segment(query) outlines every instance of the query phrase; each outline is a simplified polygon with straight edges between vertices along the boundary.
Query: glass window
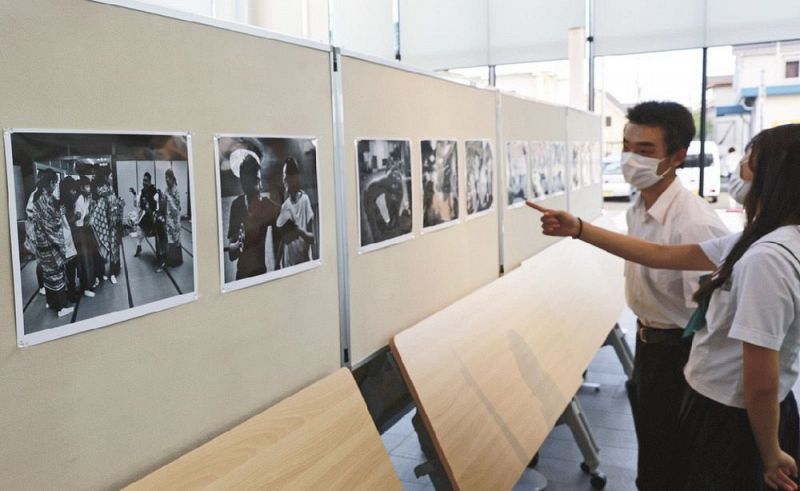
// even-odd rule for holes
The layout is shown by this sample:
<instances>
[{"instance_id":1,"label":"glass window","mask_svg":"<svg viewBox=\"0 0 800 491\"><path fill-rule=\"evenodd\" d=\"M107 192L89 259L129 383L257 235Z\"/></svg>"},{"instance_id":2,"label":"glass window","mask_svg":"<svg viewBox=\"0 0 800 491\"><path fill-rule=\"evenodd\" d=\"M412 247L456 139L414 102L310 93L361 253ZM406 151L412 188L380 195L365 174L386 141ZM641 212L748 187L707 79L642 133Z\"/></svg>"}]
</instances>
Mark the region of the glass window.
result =
<instances>
[{"instance_id":1,"label":"glass window","mask_svg":"<svg viewBox=\"0 0 800 491\"><path fill-rule=\"evenodd\" d=\"M798 78L800 75L800 61L788 61L785 65L785 78Z\"/></svg>"}]
</instances>

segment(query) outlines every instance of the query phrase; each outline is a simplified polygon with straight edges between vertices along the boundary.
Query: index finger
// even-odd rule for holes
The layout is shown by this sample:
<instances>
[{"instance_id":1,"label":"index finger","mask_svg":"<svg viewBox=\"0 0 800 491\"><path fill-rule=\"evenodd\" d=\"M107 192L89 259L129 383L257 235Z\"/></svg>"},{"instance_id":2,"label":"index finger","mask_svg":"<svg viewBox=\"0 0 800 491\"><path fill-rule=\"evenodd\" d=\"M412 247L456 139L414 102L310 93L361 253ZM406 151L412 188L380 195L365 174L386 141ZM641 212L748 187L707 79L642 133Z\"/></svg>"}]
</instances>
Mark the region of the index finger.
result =
<instances>
[{"instance_id":1,"label":"index finger","mask_svg":"<svg viewBox=\"0 0 800 491\"><path fill-rule=\"evenodd\" d=\"M527 206L532 208L540 212L545 213L551 211L550 209L543 207L540 205L531 200L527 200L526 203Z\"/></svg>"}]
</instances>

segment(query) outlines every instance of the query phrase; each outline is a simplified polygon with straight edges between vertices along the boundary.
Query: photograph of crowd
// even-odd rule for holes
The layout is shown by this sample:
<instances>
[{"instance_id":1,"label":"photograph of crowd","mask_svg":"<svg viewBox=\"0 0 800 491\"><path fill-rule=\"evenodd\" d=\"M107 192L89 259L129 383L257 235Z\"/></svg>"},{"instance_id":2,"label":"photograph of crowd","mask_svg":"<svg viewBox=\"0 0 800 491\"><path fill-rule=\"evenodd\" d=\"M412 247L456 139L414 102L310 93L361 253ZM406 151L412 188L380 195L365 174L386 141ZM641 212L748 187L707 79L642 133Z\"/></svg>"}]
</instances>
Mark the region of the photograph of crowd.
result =
<instances>
[{"instance_id":1,"label":"photograph of crowd","mask_svg":"<svg viewBox=\"0 0 800 491\"><path fill-rule=\"evenodd\" d=\"M466 160L467 165L466 174L466 196L467 214L472 215L487 211L492 207L494 186L493 177L493 157L491 145L489 140L470 140L465 142Z\"/></svg>"},{"instance_id":2,"label":"photograph of crowd","mask_svg":"<svg viewBox=\"0 0 800 491\"><path fill-rule=\"evenodd\" d=\"M421 140L421 146L423 213L423 228L435 227L458 220L459 215L457 142L453 140Z\"/></svg>"},{"instance_id":3,"label":"photograph of crowd","mask_svg":"<svg viewBox=\"0 0 800 491\"><path fill-rule=\"evenodd\" d=\"M127 134L32 131L10 131L5 134L9 188L13 189L10 209L16 295L18 340L20 345L29 345L96 328L179 304L194 299L195 274L188 137L184 134Z\"/></svg>"},{"instance_id":4,"label":"photograph of crowd","mask_svg":"<svg viewBox=\"0 0 800 491\"><path fill-rule=\"evenodd\" d=\"M529 141L530 159L530 168L529 172L531 189L531 198L535 200L542 200L551 194L550 185L551 159L551 149L550 142L542 141Z\"/></svg>"},{"instance_id":5,"label":"photograph of crowd","mask_svg":"<svg viewBox=\"0 0 800 491\"><path fill-rule=\"evenodd\" d=\"M312 137L285 137L253 135L219 135L216 139L216 157L218 177L218 206L220 221L219 235L221 255L220 259L223 291L233 290L303 271L320 264L320 219L317 162L317 140Z\"/></svg>"},{"instance_id":6,"label":"photograph of crowd","mask_svg":"<svg viewBox=\"0 0 800 491\"><path fill-rule=\"evenodd\" d=\"M369 250L392 244L398 240L410 237L412 232L412 219L411 206L412 198L410 144L409 140L356 140L356 151L358 174L358 195L360 219L360 244L362 251Z\"/></svg>"},{"instance_id":7,"label":"photograph of crowd","mask_svg":"<svg viewBox=\"0 0 800 491\"><path fill-rule=\"evenodd\" d=\"M556 195L566 192L567 173L566 168L566 146L564 142L549 141L548 143L550 159L550 187L551 195Z\"/></svg>"},{"instance_id":8,"label":"photograph of crowd","mask_svg":"<svg viewBox=\"0 0 800 491\"><path fill-rule=\"evenodd\" d=\"M507 169L508 185L508 206L521 206L528 198L528 156L529 150L527 141L507 141L507 161L508 165Z\"/></svg>"}]
</instances>

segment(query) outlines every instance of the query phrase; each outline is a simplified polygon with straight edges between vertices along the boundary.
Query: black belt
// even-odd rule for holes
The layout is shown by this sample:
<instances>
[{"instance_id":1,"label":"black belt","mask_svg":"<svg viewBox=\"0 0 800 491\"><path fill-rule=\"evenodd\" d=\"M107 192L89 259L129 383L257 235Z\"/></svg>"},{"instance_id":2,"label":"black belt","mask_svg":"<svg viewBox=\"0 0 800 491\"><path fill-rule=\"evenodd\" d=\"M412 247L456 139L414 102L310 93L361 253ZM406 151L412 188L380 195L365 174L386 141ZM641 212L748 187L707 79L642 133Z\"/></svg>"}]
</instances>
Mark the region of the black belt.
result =
<instances>
[{"instance_id":1,"label":"black belt","mask_svg":"<svg viewBox=\"0 0 800 491\"><path fill-rule=\"evenodd\" d=\"M644 325L637 318L637 337L642 343L649 344L653 344L676 345L681 344L683 332L683 329L677 328L669 328L665 329L649 327Z\"/></svg>"}]
</instances>

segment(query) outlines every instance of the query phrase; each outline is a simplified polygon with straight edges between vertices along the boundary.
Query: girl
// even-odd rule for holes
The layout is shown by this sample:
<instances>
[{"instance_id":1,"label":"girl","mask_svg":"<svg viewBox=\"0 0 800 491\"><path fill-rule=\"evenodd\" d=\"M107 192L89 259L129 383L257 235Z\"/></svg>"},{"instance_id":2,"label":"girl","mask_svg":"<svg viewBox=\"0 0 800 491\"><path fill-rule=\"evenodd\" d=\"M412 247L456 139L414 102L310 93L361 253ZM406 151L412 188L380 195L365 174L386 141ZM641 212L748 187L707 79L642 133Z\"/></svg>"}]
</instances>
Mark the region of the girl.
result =
<instances>
[{"instance_id":1,"label":"girl","mask_svg":"<svg viewBox=\"0 0 800 491\"><path fill-rule=\"evenodd\" d=\"M166 265L172 267L177 266L183 263L181 247L181 229L180 220L181 214L180 193L178 187L176 178L172 169L166 169L165 178L167 185L167 189L165 193L167 205L166 220L166 227L168 242L166 258Z\"/></svg>"},{"instance_id":2,"label":"girl","mask_svg":"<svg viewBox=\"0 0 800 491\"><path fill-rule=\"evenodd\" d=\"M35 193L31 213L28 218L33 224L35 239L37 260L42 269L43 282L48 306L61 318L74 312L74 307L67 307L65 266L67 259L67 244L63 233L64 217L61 205L53 196L58 183L58 178L54 171L48 169L41 172Z\"/></svg>"},{"instance_id":3,"label":"girl","mask_svg":"<svg viewBox=\"0 0 800 491\"><path fill-rule=\"evenodd\" d=\"M628 260L653 268L688 270L715 270L710 280L702 285L694 297L701 304L707 301L706 326L695 333L689 360L684 370L689 387L681 408L680 433L683 449L674 459L675 479L669 489L726 489L758 490L766 484L773 489L796 490L798 447L798 412L791 388L796 381L800 367L800 187L800 125L792 124L765 130L754 139L742 177L753 182L745 200L747 222L743 232L699 244L673 245L654 244L587 224L566 212L546 209L529 201L530 206L542 212L542 230L547 235L578 238Z\"/></svg>"}]
</instances>

